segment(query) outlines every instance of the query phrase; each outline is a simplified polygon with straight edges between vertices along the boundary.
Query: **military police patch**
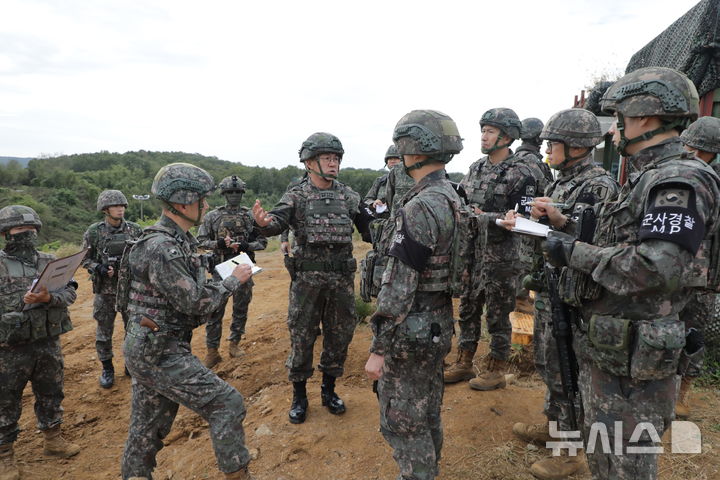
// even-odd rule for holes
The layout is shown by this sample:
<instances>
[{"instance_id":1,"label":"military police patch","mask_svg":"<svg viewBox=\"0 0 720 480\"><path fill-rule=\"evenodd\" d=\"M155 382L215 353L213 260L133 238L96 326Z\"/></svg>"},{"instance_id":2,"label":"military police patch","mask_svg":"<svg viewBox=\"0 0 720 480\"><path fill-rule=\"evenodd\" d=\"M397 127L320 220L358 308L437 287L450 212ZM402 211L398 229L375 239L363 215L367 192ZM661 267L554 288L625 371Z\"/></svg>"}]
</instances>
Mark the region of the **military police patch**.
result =
<instances>
[{"instance_id":1,"label":"military police patch","mask_svg":"<svg viewBox=\"0 0 720 480\"><path fill-rule=\"evenodd\" d=\"M679 184L670 184L657 186L651 193L649 207L644 214L639 231L639 237L641 241L648 239L659 239L671 242L679 245L693 254L696 254L705 235L705 226L697 211L694 190L687 185Z\"/></svg>"},{"instance_id":2,"label":"military police patch","mask_svg":"<svg viewBox=\"0 0 720 480\"><path fill-rule=\"evenodd\" d=\"M393 239L389 250L388 255L398 259L415 270L419 272L424 270L432 253L432 249L416 241L411 235L406 226L405 212L401 212L400 226Z\"/></svg>"}]
</instances>

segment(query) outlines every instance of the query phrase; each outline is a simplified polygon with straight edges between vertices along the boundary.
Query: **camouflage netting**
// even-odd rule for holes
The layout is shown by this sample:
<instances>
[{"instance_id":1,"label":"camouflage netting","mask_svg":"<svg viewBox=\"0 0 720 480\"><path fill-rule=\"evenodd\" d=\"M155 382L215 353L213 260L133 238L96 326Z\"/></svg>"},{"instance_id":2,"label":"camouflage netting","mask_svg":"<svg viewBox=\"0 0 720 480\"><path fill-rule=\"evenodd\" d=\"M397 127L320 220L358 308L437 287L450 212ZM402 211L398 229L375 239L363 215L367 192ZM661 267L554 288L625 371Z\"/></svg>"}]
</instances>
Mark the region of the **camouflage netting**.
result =
<instances>
[{"instance_id":1,"label":"camouflage netting","mask_svg":"<svg viewBox=\"0 0 720 480\"><path fill-rule=\"evenodd\" d=\"M700 97L720 86L720 3L716 0L702 0L695 6L639 51L632 57L626 69L626 74L643 67L656 66L669 67L683 72L695 83Z\"/></svg>"}]
</instances>

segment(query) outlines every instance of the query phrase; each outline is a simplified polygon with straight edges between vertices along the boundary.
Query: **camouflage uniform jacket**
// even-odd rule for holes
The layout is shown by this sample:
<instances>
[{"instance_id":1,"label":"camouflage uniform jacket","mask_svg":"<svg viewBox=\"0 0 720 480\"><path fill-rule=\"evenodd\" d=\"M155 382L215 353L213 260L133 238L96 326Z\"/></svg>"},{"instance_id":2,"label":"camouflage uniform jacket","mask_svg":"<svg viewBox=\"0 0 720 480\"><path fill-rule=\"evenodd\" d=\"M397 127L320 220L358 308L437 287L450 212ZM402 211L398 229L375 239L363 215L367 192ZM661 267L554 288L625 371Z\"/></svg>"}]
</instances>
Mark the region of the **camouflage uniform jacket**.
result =
<instances>
[{"instance_id":1,"label":"camouflage uniform jacket","mask_svg":"<svg viewBox=\"0 0 720 480\"><path fill-rule=\"evenodd\" d=\"M616 201L602 205L593 245L577 241L570 260L570 267L589 274L602 289L596 300L585 303L583 313L607 315L635 320L657 320L663 317L676 318L688 300L688 287L703 287L707 280L707 260L704 253L706 242L698 243L717 231L720 208L720 179L711 168L683 150L679 139L674 138L644 149L630 158L631 172ZM668 203L674 208L683 207L683 197L686 207L679 210L682 215L668 213ZM692 253L693 245L700 250Z\"/></svg>"},{"instance_id":2,"label":"camouflage uniform jacket","mask_svg":"<svg viewBox=\"0 0 720 480\"><path fill-rule=\"evenodd\" d=\"M473 284L483 284L483 270L494 265L504 264L509 265L518 262L520 237L495 224L496 219L503 218L508 210L514 209L516 204L520 206L519 212L528 214L530 209L526 202L535 197L538 192L535 177L523 160L512 154L494 166L487 156L473 163L460 184L465 190L469 206L480 208L483 213L477 215L480 233L474 258L482 260L474 262Z\"/></svg>"},{"instance_id":3,"label":"camouflage uniform jacket","mask_svg":"<svg viewBox=\"0 0 720 480\"><path fill-rule=\"evenodd\" d=\"M205 216L199 229L197 238L200 247L212 251L214 264L220 263L238 254L230 248L225 248L224 235L230 236L234 242L244 242L248 243L247 253L254 262L254 252L265 249L267 245L267 239L259 233L255 226L252 214L249 208L241 206L235 208L225 205L208 212Z\"/></svg>"},{"instance_id":4,"label":"camouflage uniform jacket","mask_svg":"<svg viewBox=\"0 0 720 480\"><path fill-rule=\"evenodd\" d=\"M394 246L405 245L402 250L408 253L410 261L417 260L417 256L444 260L449 269L455 223L454 209L461 205L460 197L445 177L445 170L440 170L431 173L421 179L405 196L401 209L391 217L398 226L382 282L382 288L378 297L376 316L392 320L373 325L375 335L370 351L380 355L384 355L392 343L396 325L402 323L411 313L437 311L451 304L452 298L450 291L422 291L418 296L419 285L427 275L431 266L442 269L442 264L433 264L432 259L423 266L408 264L408 258L401 259L402 255L396 256Z\"/></svg>"},{"instance_id":5,"label":"camouflage uniform jacket","mask_svg":"<svg viewBox=\"0 0 720 480\"><path fill-rule=\"evenodd\" d=\"M537 166L538 166L547 184L552 183L554 179L552 172L548 164L544 160L543 156L540 152L540 147L524 141L521 146L515 152L517 156L526 159L526 164L530 165L533 160ZM544 189L540 189L539 191L544 191Z\"/></svg>"},{"instance_id":6,"label":"camouflage uniform jacket","mask_svg":"<svg viewBox=\"0 0 720 480\"><path fill-rule=\"evenodd\" d=\"M320 285L332 284L336 274L346 275L357 268L352 254L353 248L351 239L344 242L321 245L312 245L308 243L308 221L306 214L310 197L320 195L324 192L328 192L343 198L347 217L355 224L362 233L367 227L360 227L360 196L349 187L338 181L333 181L331 186L327 190L319 189L309 180L289 188L270 212L271 221L268 226L259 228L260 233L269 236L277 235L289 228L293 230L295 237L292 251L295 262L309 262L342 264L342 268L334 269L336 271L303 271L304 279L310 282Z\"/></svg>"},{"instance_id":7,"label":"camouflage uniform jacket","mask_svg":"<svg viewBox=\"0 0 720 480\"><path fill-rule=\"evenodd\" d=\"M91 274L94 284L99 285L99 290L94 293L107 294L115 294L117 289L117 276L96 278L96 268L102 264L113 264L116 272L120 262L120 256L114 255L114 260L111 255L117 252L108 252L108 246L116 234L119 239L133 240L138 238L142 232L140 225L123 219L118 227L114 227L104 220L93 224L87 229L83 236L82 248L90 248L81 265ZM116 246L112 248L120 248Z\"/></svg>"},{"instance_id":8,"label":"camouflage uniform jacket","mask_svg":"<svg viewBox=\"0 0 720 480\"><path fill-rule=\"evenodd\" d=\"M389 173L385 173L374 180L372 185L365 196L363 200L365 204L371 205L374 201L379 199L385 202L386 196L386 190Z\"/></svg>"},{"instance_id":9,"label":"camouflage uniform jacket","mask_svg":"<svg viewBox=\"0 0 720 480\"><path fill-rule=\"evenodd\" d=\"M388 174L386 187L385 188L385 202L390 209L391 213L401 206L401 202L405 194L415 186L415 182L405 171L403 163L399 163L393 167Z\"/></svg>"},{"instance_id":10,"label":"camouflage uniform jacket","mask_svg":"<svg viewBox=\"0 0 720 480\"><path fill-rule=\"evenodd\" d=\"M195 253L197 249L197 240L189 233L183 232L173 220L163 214L156 224L147 228L141 238L129 252L130 278L131 283L128 311L131 320L138 321L138 316L145 315L161 324L168 324L183 332L187 332L201 324L206 317L223 305L240 284L237 278L230 276L220 282L208 280L199 256Z\"/></svg>"},{"instance_id":11,"label":"camouflage uniform jacket","mask_svg":"<svg viewBox=\"0 0 720 480\"><path fill-rule=\"evenodd\" d=\"M54 255L38 252L35 261L31 262L8 254L3 249L0 253L0 307L2 315L12 312L20 312L24 306L23 298L32 285L33 280L37 279L41 272L49 262L55 259ZM78 285L72 282L61 289L49 292L51 298L48 303L32 309L61 309L67 312L67 307L75 302L77 296L75 288Z\"/></svg>"}]
</instances>

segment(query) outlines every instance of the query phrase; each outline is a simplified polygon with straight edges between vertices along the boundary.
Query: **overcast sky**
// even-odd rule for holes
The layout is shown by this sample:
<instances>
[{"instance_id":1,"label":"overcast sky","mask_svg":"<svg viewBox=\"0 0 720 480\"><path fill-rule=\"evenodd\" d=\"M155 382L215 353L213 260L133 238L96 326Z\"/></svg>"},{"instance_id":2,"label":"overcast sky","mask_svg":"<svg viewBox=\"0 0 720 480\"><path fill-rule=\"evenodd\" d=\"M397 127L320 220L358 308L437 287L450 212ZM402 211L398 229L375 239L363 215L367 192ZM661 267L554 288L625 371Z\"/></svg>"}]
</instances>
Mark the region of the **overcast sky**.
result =
<instances>
[{"instance_id":1,"label":"overcast sky","mask_svg":"<svg viewBox=\"0 0 720 480\"><path fill-rule=\"evenodd\" d=\"M329 131L340 138L346 150L343 166L380 168L397 119L412 109L430 108L442 111L455 119L465 140L465 150L451 163L449 171L465 171L480 154L478 119L486 109L497 107L512 107L521 118L533 116L546 120L553 112L572 106L573 96L600 74L622 72L632 55L698 2L683 0L410 1L245 1L123 0L0 0L0 155L28 157L89 152L141 150L195 152L245 164L280 167L298 162L297 150L304 139L315 131Z\"/></svg>"}]
</instances>

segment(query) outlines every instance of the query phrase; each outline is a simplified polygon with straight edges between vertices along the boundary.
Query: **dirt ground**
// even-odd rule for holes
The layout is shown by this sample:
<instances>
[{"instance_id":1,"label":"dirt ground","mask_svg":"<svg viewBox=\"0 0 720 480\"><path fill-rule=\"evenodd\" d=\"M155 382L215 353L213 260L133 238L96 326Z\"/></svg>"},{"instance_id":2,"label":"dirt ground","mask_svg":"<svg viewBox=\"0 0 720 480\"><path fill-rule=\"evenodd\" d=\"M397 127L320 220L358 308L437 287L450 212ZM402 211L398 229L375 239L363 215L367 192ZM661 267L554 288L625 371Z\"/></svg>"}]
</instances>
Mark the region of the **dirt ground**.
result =
<instances>
[{"instance_id":1,"label":"dirt ground","mask_svg":"<svg viewBox=\"0 0 720 480\"><path fill-rule=\"evenodd\" d=\"M337 418L320 405L318 374L308 384L310 408L306 423L292 426L286 418L292 394L284 366L289 347L286 317L289 277L283 267L281 255L277 252L258 252L257 263L265 269L256 278L254 299L250 307L246 338L242 343L246 353L242 358L232 359L226 353L231 309L227 307L221 351L225 360L214 369L245 396L248 411L245 426L247 444L257 458L250 465L257 480L390 480L396 478L397 470L389 448L379 432L377 401L363 370L372 333L364 323L359 325L350 349L345 376L338 381L338 391L349 407L346 414ZM24 479L41 480L72 479L117 479L130 413L131 381L122 374L122 326L118 317L115 338L117 384L108 391L97 386L100 369L94 346L95 323L92 317L92 292L84 271L79 273L79 298L71 310L75 329L62 337L65 357L65 435L84 448L79 455L66 461L42 456L41 435L36 429L30 385L24 393L20 436L16 445L16 456ZM510 428L516 421L539 422L545 418L541 415L544 387L537 376L523 376L505 390L475 393L466 384L448 385L442 410L445 436L440 480L533 479L527 470L533 462L549 454L514 438ZM205 422L191 411L182 408L159 456L154 480L220 479ZM694 418L703 433L703 453L695 455L665 454L661 460L661 479L720 479L720 393L716 390L695 390L692 399ZM203 327L194 331L193 350L201 358L205 352ZM358 246L356 253L359 258L368 247Z\"/></svg>"}]
</instances>

